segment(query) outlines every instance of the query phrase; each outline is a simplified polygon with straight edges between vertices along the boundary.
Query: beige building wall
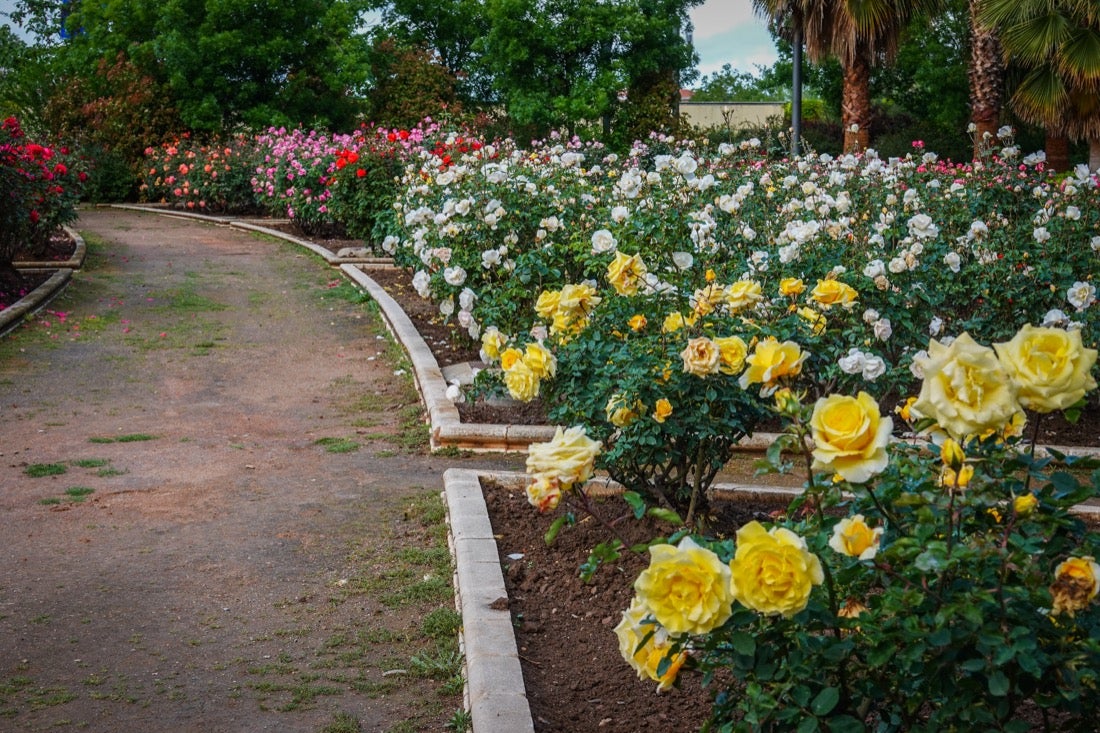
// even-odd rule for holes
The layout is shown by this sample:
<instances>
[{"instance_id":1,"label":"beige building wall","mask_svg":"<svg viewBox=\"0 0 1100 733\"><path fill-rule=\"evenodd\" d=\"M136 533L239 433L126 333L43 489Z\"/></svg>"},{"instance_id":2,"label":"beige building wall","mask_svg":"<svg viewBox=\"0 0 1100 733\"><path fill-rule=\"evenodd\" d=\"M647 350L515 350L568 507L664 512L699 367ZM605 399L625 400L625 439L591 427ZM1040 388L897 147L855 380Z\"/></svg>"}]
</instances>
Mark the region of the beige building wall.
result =
<instances>
[{"instance_id":1,"label":"beige building wall","mask_svg":"<svg viewBox=\"0 0 1100 733\"><path fill-rule=\"evenodd\" d=\"M704 129L717 127L722 128L730 127L734 131L747 127L760 127L768 123L770 118L783 118L785 105L780 102L692 102L680 102L680 116L692 126Z\"/></svg>"}]
</instances>

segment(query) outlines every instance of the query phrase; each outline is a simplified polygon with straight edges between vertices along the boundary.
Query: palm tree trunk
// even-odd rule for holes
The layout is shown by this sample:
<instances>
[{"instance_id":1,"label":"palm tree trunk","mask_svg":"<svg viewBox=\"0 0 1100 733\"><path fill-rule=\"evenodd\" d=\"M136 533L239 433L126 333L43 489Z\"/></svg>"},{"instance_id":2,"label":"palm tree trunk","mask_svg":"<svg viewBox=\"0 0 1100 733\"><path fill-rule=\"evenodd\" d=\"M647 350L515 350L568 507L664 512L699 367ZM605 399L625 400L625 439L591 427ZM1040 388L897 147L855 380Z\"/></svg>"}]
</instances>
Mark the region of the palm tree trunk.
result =
<instances>
[{"instance_id":1,"label":"palm tree trunk","mask_svg":"<svg viewBox=\"0 0 1100 733\"><path fill-rule=\"evenodd\" d=\"M1100 171L1100 137L1094 137L1089 139L1089 169L1094 172Z\"/></svg>"},{"instance_id":2,"label":"palm tree trunk","mask_svg":"<svg viewBox=\"0 0 1100 733\"><path fill-rule=\"evenodd\" d=\"M853 55L852 62L845 67L843 73L842 112L842 122L844 129L844 144L843 148L845 152L862 152L869 146L871 117L870 72L871 68L866 49L861 47Z\"/></svg>"},{"instance_id":3,"label":"palm tree trunk","mask_svg":"<svg viewBox=\"0 0 1100 733\"><path fill-rule=\"evenodd\" d=\"M1069 139L1064 135L1048 132L1046 136L1045 145L1046 161L1045 166L1046 170L1057 172L1064 172L1070 168L1069 149Z\"/></svg>"},{"instance_id":4,"label":"palm tree trunk","mask_svg":"<svg viewBox=\"0 0 1100 733\"><path fill-rule=\"evenodd\" d=\"M971 37L971 54L968 72L970 92L971 120L975 125L973 158L981 158L982 147L987 132L994 135L998 127L1001 112L1004 78L1001 43L995 29L983 27L977 17L980 0L969 0L969 10Z\"/></svg>"}]
</instances>

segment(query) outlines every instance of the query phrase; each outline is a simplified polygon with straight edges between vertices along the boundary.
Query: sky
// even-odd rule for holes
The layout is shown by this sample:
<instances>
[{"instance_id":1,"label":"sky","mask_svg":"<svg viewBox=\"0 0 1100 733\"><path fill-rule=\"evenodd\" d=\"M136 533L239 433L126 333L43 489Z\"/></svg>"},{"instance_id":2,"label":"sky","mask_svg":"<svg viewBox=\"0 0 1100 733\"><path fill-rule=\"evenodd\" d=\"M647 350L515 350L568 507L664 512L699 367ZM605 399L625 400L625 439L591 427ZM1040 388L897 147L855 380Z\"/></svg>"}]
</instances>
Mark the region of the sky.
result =
<instances>
[{"instance_id":1,"label":"sky","mask_svg":"<svg viewBox=\"0 0 1100 733\"><path fill-rule=\"evenodd\" d=\"M702 77L719 70L728 62L734 70L755 73L757 65L770 66L776 60L776 50L764 22L753 13L751 0L705 0L703 4L691 9L690 14L694 27L693 40L700 59L698 68ZM0 24L9 24L7 14L14 6L13 0L0 0Z\"/></svg>"}]
</instances>

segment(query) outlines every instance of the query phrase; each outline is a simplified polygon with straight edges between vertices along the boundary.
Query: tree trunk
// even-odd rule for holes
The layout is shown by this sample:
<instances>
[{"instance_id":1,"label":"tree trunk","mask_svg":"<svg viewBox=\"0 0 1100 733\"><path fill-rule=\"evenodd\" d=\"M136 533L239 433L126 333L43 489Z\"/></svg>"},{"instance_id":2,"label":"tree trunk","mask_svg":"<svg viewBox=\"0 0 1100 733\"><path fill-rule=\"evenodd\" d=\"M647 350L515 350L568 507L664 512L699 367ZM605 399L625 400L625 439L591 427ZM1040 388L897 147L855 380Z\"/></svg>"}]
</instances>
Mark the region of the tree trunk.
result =
<instances>
[{"instance_id":1,"label":"tree trunk","mask_svg":"<svg viewBox=\"0 0 1100 733\"><path fill-rule=\"evenodd\" d=\"M844 153L863 152L870 142L871 106L870 83L870 64L866 50L862 47L855 53L852 62L843 70L842 122L844 129Z\"/></svg>"},{"instance_id":2,"label":"tree trunk","mask_svg":"<svg viewBox=\"0 0 1100 733\"><path fill-rule=\"evenodd\" d=\"M983 147L989 145L984 133L995 134L998 127L1003 100L1004 70L1001 45L996 30L982 27L977 17L980 0L969 0L969 9L971 40L971 53L968 74L970 90L971 121L975 124L973 158L980 159Z\"/></svg>"},{"instance_id":3,"label":"tree trunk","mask_svg":"<svg viewBox=\"0 0 1100 733\"><path fill-rule=\"evenodd\" d=\"M1064 172L1070 168L1069 151L1069 141L1066 136L1048 132L1046 136L1045 146L1046 160L1045 166L1047 170L1055 172Z\"/></svg>"},{"instance_id":4,"label":"tree trunk","mask_svg":"<svg viewBox=\"0 0 1100 733\"><path fill-rule=\"evenodd\" d=\"M1089 140L1089 170L1095 172L1100 172L1100 137L1094 137Z\"/></svg>"}]
</instances>

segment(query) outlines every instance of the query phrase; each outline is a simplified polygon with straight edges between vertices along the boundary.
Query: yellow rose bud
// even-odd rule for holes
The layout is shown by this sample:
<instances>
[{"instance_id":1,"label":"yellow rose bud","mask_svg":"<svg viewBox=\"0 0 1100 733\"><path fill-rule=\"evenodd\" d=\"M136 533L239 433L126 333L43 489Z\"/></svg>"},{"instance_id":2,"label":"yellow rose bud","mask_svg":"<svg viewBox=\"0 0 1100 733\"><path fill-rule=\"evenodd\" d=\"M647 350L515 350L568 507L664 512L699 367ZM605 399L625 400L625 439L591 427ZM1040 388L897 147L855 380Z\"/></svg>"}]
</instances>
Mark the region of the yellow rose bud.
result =
<instances>
[{"instance_id":1,"label":"yellow rose bud","mask_svg":"<svg viewBox=\"0 0 1100 733\"><path fill-rule=\"evenodd\" d=\"M948 438L942 444L940 453L941 459L944 465L956 471L962 466L965 461L966 456L961 446L954 439Z\"/></svg>"},{"instance_id":2,"label":"yellow rose bud","mask_svg":"<svg viewBox=\"0 0 1100 733\"><path fill-rule=\"evenodd\" d=\"M990 430L1001 431L1019 410L1015 384L1004 370L992 349L977 344L967 333L962 333L948 347L932 339L928 347L929 357L923 361L924 377L919 397L912 407L922 415L934 419L939 426L951 436L958 440Z\"/></svg>"},{"instance_id":3,"label":"yellow rose bud","mask_svg":"<svg viewBox=\"0 0 1100 733\"><path fill-rule=\"evenodd\" d=\"M972 479L974 474L974 466L965 463L958 471L945 466L941 472L940 485L951 488L966 488Z\"/></svg>"},{"instance_id":4,"label":"yellow rose bud","mask_svg":"<svg viewBox=\"0 0 1100 733\"><path fill-rule=\"evenodd\" d=\"M715 342L705 337L699 337L690 340L680 355L683 362L683 371L700 377L704 377L718 372L721 354L719 348Z\"/></svg>"},{"instance_id":5,"label":"yellow rose bud","mask_svg":"<svg viewBox=\"0 0 1100 733\"><path fill-rule=\"evenodd\" d=\"M1100 567L1090 555L1081 557L1071 557L1059 564L1055 570L1055 579L1050 589L1053 600L1052 615L1067 614L1072 617L1079 611L1084 610L1100 590Z\"/></svg>"},{"instance_id":6,"label":"yellow rose bud","mask_svg":"<svg viewBox=\"0 0 1100 733\"><path fill-rule=\"evenodd\" d=\"M867 525L862 514L858 514L848 518L844 518L834 526L832 537L828 545L838 553L863 560L872 560L877 553L884 529L880 527L872 528Z\"/></svg>"},{"instance_id":7,"label":"yellow rose bud","mask_svg":"<svg viewBox=\"0 0 1100 733\"><path fill-rule=\"evenodd\" d=\"M1097 386L1090 372L1097 359L1097 350L1084 348L1080 332L1076 330L1034 327L1029 324L1021 328L1009 342L993 344L1001 365L1019 387L1018 398L1022 406L1040 413L1063 410L1077 402L1089 391Z\"/></svg>"},{"instance_id":8,"label":"yellow rose bud","mask_svg":"<svg viewBox=\"0 0 1100 733\"><path fill-rule=\"evenodd\" d=\"M640 679L649 679L658 683L658 692L670 689L687 658L687 653L683 651L672 654L672 639L667 630L655 623L646 621L649 610L635 597L628 610L624 612L621 620L614 630L618 640L620 653L637 673ZM670 659L663 674L658 674L658 669L666 658Z\"/></svg>"},{"instance_id":9,"label":"yellow rose bud","mask_svg":"<svg viewBox=\"0 0 1100 733\"><path fill-rule=\"evenodd\" d=\"M527 473L539 478L555 478L565 488L587 481L593 473L595 456L601 451L601 443L588 438L583 427L573 427L566 429L558 427L551 441L544 443L533 443L529 446L526 464Z\"/></svg>"},{"instance_id":10,"label":"yellow rose bud","mask_svg":"<svg viewBox=\"0 0 1100 733\"><path fill-rule=\"evenodd\" d=\"M805 540L789 530L777 526L768 532L759 522L753 521L740 528L736 534L736 553L730 565L735 598L743 605L762 614L790 617L805 609L813 587L824 582L824 573L819 559L808 550Z\"/></svg>"},{"instance_id":11,"label":"yellow rose bud","mask_svg":"<svg viewBox=\"0 0 1100 733\"><path fill-rule=\"evenodd\" d=\"M636 314L629 319L628 324L631 329L636 332L640 331L645 328L647 324L647 320L645 316L641 314Z\"/></svg>"},{"instance_id":12,"label":"yellow rose bud","mask_svg":"<svg viewBox=\"0 0 1100 733\"><path fill-rule=\"evenodd\" d=\"M636 420L639 416L645 410L645 406L638 400L632 405L627 404L626 398L620 394L616 394L611 397L605 407L605 411L608 421L617 427L625 427Z\"/></svg>"},{"instance_id":13,"label":"yellow rose bud","mask_svg":"<svg viewBox=\"0 0 1100 733\"><path fill-rule=\"evenodd\" d=\"M653 545L649 548L651 557L649 567L638 576L634 585L639 601L656 620L672 634L704 634L723 624L732 614L731 570L710 550L699 546L689 537L684 537L677 546L666 544Z\"/></svg>"},{"instance_id":14,"label":"yellow rose bud","mask_svg":"<svg viewBox=\"0 0 1100 733\"><path fill-rule=\"evenodd\" d=\"M810 294L810 298L826 308L838 305L849 309L854 306L859 294L851 287L846 284L834 279L819 280Z\"/></svg>"},{"instance_id":15,"label":"yellow rose bud","mask_svg":"<svg viewBox=\"0 0 1100 733\"><path fill-rule=\"evenodd\" d=\"M705 278L707 283L712 283L718 278L716 273L712 268L708 268L705 273Z\"/></svg>"},{"instance_id":16,"label":"yellow rose bud","mask_svg":"<svg viewBox=\"0 0 1100 733\"><path fill-rule=\"evenodd\" d=\"M893 423L891 418L881 416L877 402L868 393L860 392L857 397L831 395L816 402L810 422L813 443L813 469L831 471L852 483L863 483L884 470L889 462L886 450L891 438Z\"/></svg>"},{"instance_id":17,"label":"yellow rose bud","mask_svg":"<svg viewBox=\"0 0 1100 733\"><path fill-rule=\"evenodd\" d=\"M906 422L912 422L915 416L913 414L912 407L918 398L915 396L909 396L903 404L899 405L895 408L895 412Z\"/></svg>"},{"instance_id":18,"label":"yellow rose bud","mask_svg":"<svg viewBox=\"0 0 1100 733\"><path fill-rule=\"evenodd\" d=\"M780 280L779 290L782 295L789 297L796 297L805 291L805 285L802 279L798 278L789 277Z\"/></svg>"},{"instance_id":19,"label":"yellow rose bud","mask_svg":"<svg viewBox=\"0 0 1100 733\"><path fill-rule=\"evenodd\" d=\"M559 504L562 497L561 486L559 479L548 477L541 477L528 485L525 492L529 503L541 513L554 510Z\"/></svg>"},{"instance_id":20,"label":"yellow rose bud","mask_svg":"<svg viewBox=\"0 0 1100 733\"><path fill-rule=\"evenodd\" d=\"M732 375L739 374L744 368L748 347L742 339L736 336L720 337L713 340L719 350L720 359L718 368L723 374Z\"/></svg>"},{"instance_id":21,"label":"yellow rose bud","mask_svg":"<svg viewBox=\"0 0 1100 733\"><path fill-rule=\"evenodd\" d=\"M671 402L667 398L662 398L656 401L654 412L652 416L655 421L659 423L664 423L667 418L671 415L673 410Z\"/></svg>"},{"instance_id":22,"label":"yellow rose bud","mask_svg":"<svg viewBox=\"0 0 1100 733\"><path fill-rule=\"evenodd\" d=\"M799 396L792 389L784 387L775 392L774 398L776 409L780 414L787 415L796 415L799 411L801 407L801 402Z\"/></svg>"},{"instance_id":23,"label":"yellow rose bud","mask_svg":"<svg viewBox=\"0 0 1100 733\"><path fill-rule=\"evenodd\" d=\"M1031 492L1015 497L1013 502L1014 510L1018 516L1026 516L1032 513L1039 503L1038 497Z\"/></svg>"},{"instance_id":24,"label":"yellow rose bud","mask_svg":"<svg viewBox=\"0 0 1100 733\"><path fill-rule=\"evenodd\" d=\"M767 337L757 343L752 354L746 358L748 367L742 374L738 382L743 390L754 384L761 384L760 396L768 396L778 388L780 379L797 376L801 371L801 367L807 356L796 343L791 341L779 342L775 337Z\"/></svg>"}]
</instances>

